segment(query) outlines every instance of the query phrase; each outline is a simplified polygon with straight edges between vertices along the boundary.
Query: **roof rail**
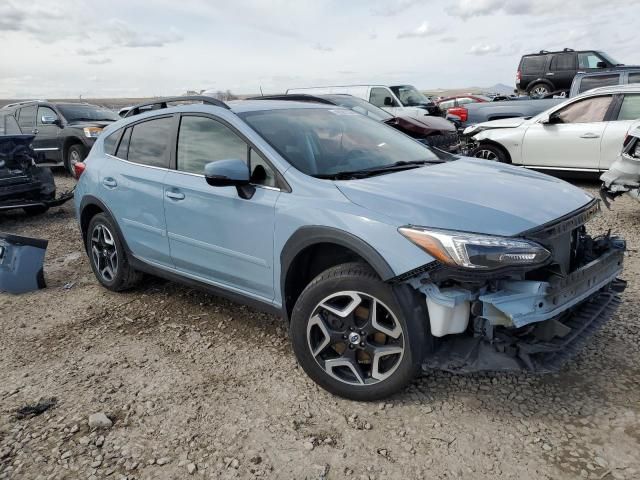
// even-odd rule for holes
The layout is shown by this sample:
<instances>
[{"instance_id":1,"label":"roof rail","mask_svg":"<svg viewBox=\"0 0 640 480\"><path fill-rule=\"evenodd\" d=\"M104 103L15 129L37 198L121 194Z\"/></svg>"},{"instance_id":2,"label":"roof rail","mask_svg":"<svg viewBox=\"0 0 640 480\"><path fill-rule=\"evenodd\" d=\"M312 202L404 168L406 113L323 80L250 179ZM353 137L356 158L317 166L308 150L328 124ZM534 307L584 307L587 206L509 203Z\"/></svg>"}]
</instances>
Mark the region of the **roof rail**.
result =
<instances>
[{"instance_id":1,"label":"roof rail","mask_svg":"<svg viewBox=\"0 0 640 480\"><path fill-rule=\"evenodd\" d=\"M274 95L260 96L248 98L245 100L275 100L296 101L301 102L320 103L324 104L335 105L334 103L329 100L319 97L313 95L305 94L286 94L282 95Z\"/></svg>"},{"instance_id":2,"label":"roof rail","mask_svg":"<svg viewBox=\"0 0 640 480\"><path fill-rule=\"evenodd\" d=\"M197 95L195 96L184 96L160 98L153 101L146 102L133 106L126 114L124 118L139 114L141 109L145 107L154 107L150 109L152 110L168 108L167 104L171 103L189 101L194 102L199 101L205 104L216 106L230 110L229 106L223 102L212 97Z\"/></svg>"},{"instance_id":3,"label":"roof rail","mask_svg":"<svg viewBox=\"0 0 640 480\"><path fill-rule=\"evenodd\" d=\"M576 50L569 48L564 48L563 51L566 52L573 52Z\"/></svg>"},{"instance_id":4,"label":"roof rail","mask_svg":"<svg viewBox=\"0 0 640 480\"><path fill-rule=\"evenodd\" d=\"M1 108L7 108L16 106L29 103L38 102L45 102L48 100L40 99L32 99L30 100L23 100L16 102L11 103L4 106Z\"/></svg>"},{"instance_id":5,"label":"roof rail","mask_svg":"<svg viewBox=\"0 0 640 480\"><path fill-rule=\"evenodd\" d=\"M539 54L542 54L549 53L549 51L545 50L541 50L540 49Z\"/></svg>"}]
</instances>

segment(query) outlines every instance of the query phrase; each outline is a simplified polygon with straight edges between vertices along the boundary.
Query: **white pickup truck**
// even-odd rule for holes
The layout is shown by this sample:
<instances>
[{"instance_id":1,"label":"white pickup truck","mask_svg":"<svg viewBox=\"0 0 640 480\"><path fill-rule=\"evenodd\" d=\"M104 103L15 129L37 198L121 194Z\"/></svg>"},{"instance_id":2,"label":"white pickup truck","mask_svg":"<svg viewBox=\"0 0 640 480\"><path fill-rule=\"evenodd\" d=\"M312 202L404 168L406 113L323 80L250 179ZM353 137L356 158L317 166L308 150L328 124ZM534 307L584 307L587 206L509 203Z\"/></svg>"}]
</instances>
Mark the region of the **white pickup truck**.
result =
<instances>
[{"instance_id":1,"label":"white pickup truck","mask_svg":"<svg viewBox=\"0 0 640 480\"><path fill-rule=\"evenodd\" d=\"M336 86L297 88L287 90L286 94L307 94L312 95L345 94L351 95L365 100L395 116L410 116L415 118L426 115L440 115L439 109L433 101L417 90L414 86L406 85L387 86L383 85L349 85L345 86Z\"/></svg>"}]
</instances>

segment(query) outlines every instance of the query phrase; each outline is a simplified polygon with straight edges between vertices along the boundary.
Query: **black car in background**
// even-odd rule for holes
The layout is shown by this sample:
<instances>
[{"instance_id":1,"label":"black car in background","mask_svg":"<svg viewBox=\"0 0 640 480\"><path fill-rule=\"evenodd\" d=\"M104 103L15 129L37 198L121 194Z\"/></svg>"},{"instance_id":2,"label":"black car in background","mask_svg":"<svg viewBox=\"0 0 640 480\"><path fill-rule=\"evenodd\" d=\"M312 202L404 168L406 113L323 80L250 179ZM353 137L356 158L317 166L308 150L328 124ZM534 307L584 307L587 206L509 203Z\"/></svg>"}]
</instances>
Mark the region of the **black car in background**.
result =
<instances>
[{"instance_id":1,"label":"black car in background","mask_svg":"<svg viewBox=\"0 0 640 480\"><path fill-rule=\"evenodd\" d=\"M524 55L521 59L516 76L516 86L519 92L527 94L533 98L542 98L554 92L568 92L576 74L600 70L625 68L625 66L602 51L590 50L584 50L576 51L565 47L565 50L552 52L544 50L534 54Z\"/></svg>"},{"instance_id":2,"label":"black car in background","mask_svg":"<svg viewBox=\"0 0 640 480\"><path fill-rule=\"evenodd\" d=\"M107 125L119 119L117 114L103 107L86 103L54 102L43 100L29 100L10 104L0 109L0 124L4 123L4 117L10 116L14 118L21 134L33 135L33 149L38 155L38 164L55 166L62 165L72 174L74 165L85 158L98 136Z\"/></svg>"},{"instance_id":3,"label":"black car in background","mask_svg":"<svg viewBox=\"0 0 640 480\"><path fill-rule=\"evenodd\" d=\"M318 95L300 94L286 94L255 97L250 99L299 101L314 102L339 106L351 109L374 120L385 123L427 145L449 153L456 153L460 146L460 141L455 124L440 116L425 115L417 118L409 116L395 116L365 100L348 94L322 94Z\"/></svg>"}]
</instances>

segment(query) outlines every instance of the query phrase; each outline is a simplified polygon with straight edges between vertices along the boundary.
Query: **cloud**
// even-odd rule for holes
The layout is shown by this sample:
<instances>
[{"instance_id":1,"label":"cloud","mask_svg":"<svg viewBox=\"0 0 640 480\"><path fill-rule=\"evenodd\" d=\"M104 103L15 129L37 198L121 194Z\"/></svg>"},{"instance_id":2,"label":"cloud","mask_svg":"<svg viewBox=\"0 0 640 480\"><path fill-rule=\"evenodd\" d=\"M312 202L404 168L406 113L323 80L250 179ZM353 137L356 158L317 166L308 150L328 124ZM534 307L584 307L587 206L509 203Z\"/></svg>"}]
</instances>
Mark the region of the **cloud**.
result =
<instances>
[{"instance_id":1,"label":"cloud","mask_svg":"<svg viewBox=\"0 0 640 480\"><path fill-rule=\"evenodd\" d=\"M521 15L554 16L556 20L558 16L569 15L574 16L581 13L590 13L591 9L603 7L601 0L581 0L572 4L572 8L568 10L566 0L456 0L454 4L446 9L447 13L465 20L469 18L499 14L514 15ZM607 4L608 8L623 6L628 2L624 0L609 0Z\"/></svg>"},{"instance_id":2,"label":"cloud","mask_svg":"<svg viewBox=\"0 0 640 480\"><path fill-rule=\"evenodd\" d=\"M421 38L439 34L443 32L445 28L439 27L432 27L428 22L424 21L420 26L413 30L403 32L397 35L397 39L412 38Z\"/></svg>"},{"instance_id":3,"label":"cloud","mask_svg":"<svg viewBox=\"0 0 640 480\"><path fill-rule=\"evenodd\" d=\"M19 31L23 29L27 16L25 12L20 10L14 5L11 3L7 3L0 5L0 31Z\"/></svg>"},{"instance_id":4,"label":"cloud","mask_svg":"<svg viewBox=\"0 0 640 480\"><path fill-rule=\"evenodd\" d=\"M489 44L476 44L472 45L468 52L469 54L479 56L496 53L500 52L500 46L493 45Z\"/></svg>"},{"instance_id":5,"label":"cloud","mask_svg":"<svg viewBox=\"0 0 640 480\"><path fill-rule=\"evenodd\" d=\"M94 65L102 65L112 63L112 60L109 58L91 58L86 61L86 63Z\"/></svg>"},{"instance_id":6,"label":"cloud","mask_svg":"<svg viewBox=\"0 0 640 480\"><path fill-rule=\"evenodd\" d=\"M440 42L445 43L455 43L459 40L455 37L449 36L445 37L443 37L439 39Z\"/></svg>"},{"instance_id":7,"label":"cloud","mask_svg":"<svg viewBox=\"0 0 640 480\"><path fill-rule=\"evenodd\" d=\"M404 12L411 7L421 2L421 0L387 0L383 2L383 5L374 6L371 10L371 14L377 16L381 16L388 17L395 16Z\"/></svg>"},{"instance_id":8,"label":"cloud","mask_svg":"<svg viewBox=\"0 0 640 480\"><path fill-rule=\"evenodd\" d=\"M333 52L334 50L332 47L326 46L319 43L316 43L312 48L315 50L322 52L328 53L329 52Z\"/></svg>"},{"instance_id":9,"label":"cloud","mask_svg":"<svg viewBox=\"0 0 640 480\"><path fill-rule=\"evenodd\" d=\"M167 29L155 34L137 31L132 28L128 23L118 19L113 19L107 23L110 25L108 32L114 45L119 46L133 48L160 47L183 40L184 36L173 27Z\"/></svg>"}]
</instances>

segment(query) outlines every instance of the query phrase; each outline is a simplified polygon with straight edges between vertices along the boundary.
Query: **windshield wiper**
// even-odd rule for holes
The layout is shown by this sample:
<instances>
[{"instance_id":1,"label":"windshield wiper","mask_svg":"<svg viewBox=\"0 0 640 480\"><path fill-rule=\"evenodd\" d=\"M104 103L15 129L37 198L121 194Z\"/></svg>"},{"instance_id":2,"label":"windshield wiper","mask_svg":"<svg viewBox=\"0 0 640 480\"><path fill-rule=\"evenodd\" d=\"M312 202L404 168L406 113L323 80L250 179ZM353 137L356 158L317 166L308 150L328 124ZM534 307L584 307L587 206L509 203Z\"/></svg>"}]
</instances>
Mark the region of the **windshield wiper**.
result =
<instances>
[{"instance_id":1,"label":"windshield wiper","mask_svg":"<svg viewBox=\"0 0 640 480\"><path fill-rule=\"evenodd\" d=\"M417 168L422 165L444 163L444 161L439 159L435 159L431 160L399 161L390 165L350 171L343 171L330 174L324 174L314 175L314 177L324 179L332 179L336 180L345 179L353 179L364 178L377 175L391 172Z\"/></svg>"}]
</instances>

